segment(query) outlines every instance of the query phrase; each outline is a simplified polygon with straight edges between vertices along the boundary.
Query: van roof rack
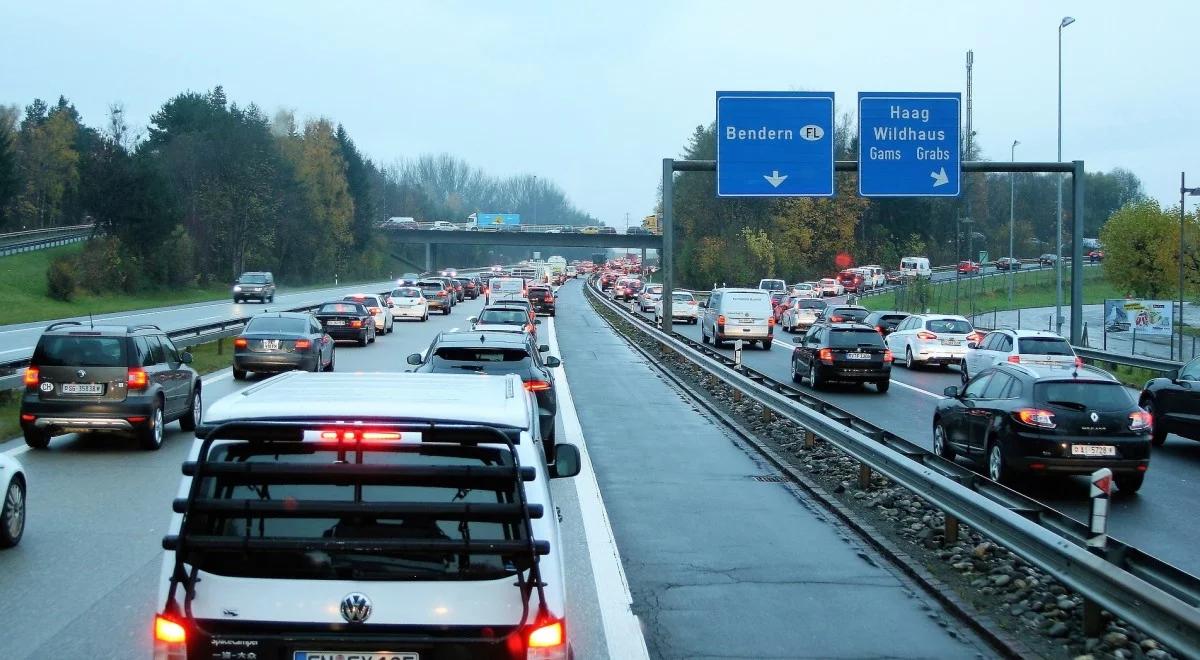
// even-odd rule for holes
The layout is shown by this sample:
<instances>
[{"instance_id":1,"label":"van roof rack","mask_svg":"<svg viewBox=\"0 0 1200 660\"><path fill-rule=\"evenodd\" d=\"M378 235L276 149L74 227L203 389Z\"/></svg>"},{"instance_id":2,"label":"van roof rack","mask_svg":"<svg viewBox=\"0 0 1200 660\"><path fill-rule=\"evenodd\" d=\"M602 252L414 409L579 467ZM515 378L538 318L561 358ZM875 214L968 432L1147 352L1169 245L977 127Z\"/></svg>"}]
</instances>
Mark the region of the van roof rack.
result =
<instances>
[{"instance_id":1,"label":"van roof rack","mask_svg":"<svg viewBox=\"0 0 1200 660\"><path fill-rule=\"evenodd\" d=\"M183 516L177 534L164 536L161 547L176 553L165 606L167 614L181 615L197 626L190 607L199 581L197 559L227 552L242 556L256 553L348 551L370 553L403 552L456 558L460 571L467 567L472 555L498 555L514 570L522 601L521 627L530 620L530 598L537 592L537 618L549 615L538 561L550 551L550 541L535 539L531 520L545 516L544 506L529 503L524 484L537 478L534 467L521 466L512 429L477 424L432 422L427 420L362 420L362 424L348 424L341 420L317 417L299 420L235 420L196 429L203 437L196 460L183 463L183 474L193 477L186 497L173 500L173 510ZM414 502L364 501L362 488L354 488L353 500L297 499L270 499L270 486L282 484L327 485L369 485L379 487L484 489L497 491L499 502L489 503L438 500ZM266 520L283 518L338 519L338 523L321 537L265 537L261 532ZM409 465L363 462L366 452L415 452L479 459L483 465ZM461 538L397 535L399 525L380 524L378 518L414 519L420 522L458 521ZM244 459L253 456L310 455L316 449L338 451L338 463L257 462ZM504 524L503 538L471 538L468 521ZM420 433L420 442L389 442L367 436L373 433ZM234 492L232 486L250 486L259 497L238 499L210 495ZM227 461L213 461L210 453L216 441L231 441ZM246 521L244 535L218 533L224 520ZM319 440L304 441L305 431L320 431ZM177 599L178 589L185 590L181 609Z\"/></svg>"},{"instance_id":2,"label":"van roof rack","mask_svg":"<svg viewBox=\"0 0 1200 660\"><path fill-rule=\"evenodd\" d=\"M60 327L71 326L80 326L83 324L78 321L58 321L51 324L45 328L45 331L48 332L56 329Z\"/></svg>"}]
</instances>

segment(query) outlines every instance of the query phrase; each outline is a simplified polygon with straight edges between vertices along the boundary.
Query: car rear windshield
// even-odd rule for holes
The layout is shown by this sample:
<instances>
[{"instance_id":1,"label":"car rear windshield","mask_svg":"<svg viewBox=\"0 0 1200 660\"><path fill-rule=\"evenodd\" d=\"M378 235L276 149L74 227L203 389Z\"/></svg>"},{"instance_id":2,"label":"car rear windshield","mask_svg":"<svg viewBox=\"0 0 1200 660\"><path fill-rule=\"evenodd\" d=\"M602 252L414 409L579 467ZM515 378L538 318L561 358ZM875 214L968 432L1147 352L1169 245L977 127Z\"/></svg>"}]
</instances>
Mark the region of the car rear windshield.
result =
<instances>
[{"instance_id":1,"label":"car rear windshield","mask_svg":"<svg viewBox=\"0 0 1200 660\"><path fill-rule=\"evenodd\" d=\"M908 317L908 315L902 314L896 315L883 315L879 317L879 324L893 327L897 325L902 321Z\"/></svg>"},{"instance_id":2,"label":"car rear windshield","mask_svg":"<svg viewBox=\"0 0 1200 660\"><path fill-rule=\"evenodd\" d=\"M684 302L693 301L694 299L693 295L685 293L672 293L672 300L676 302Z\"/></svg>"},{"instance_id":3,"label":"car rear windshield","mask_svg":"<svg viewBox=\"0 0 1200 660\"><path fill-rule=\"evenodd\" d=\"M799 303L799 308L804 309L823 309L827 308L828 304L826 301L818 299L802 299Z\"/></svg>"},{"instance_id":4,"label":"car rear windshield","mask_svg":"<svg viewBox=\"0 0 1200 660\"><path fill-rule=\"evenodd\" d=\"M968 334L974 330L968 321L963 320L953 319L931 319L926 322L926 329L935 333L958 334Z\"/></svg>"},{"instance_id":5,"label":"car rear windshield","mask_svg":"<svg viewBox=\"0 0 1200 660\"><path fill-rule=\"evenodd\" d=\"M295 334L303 334L307 332L308 324L307 319L280 317L255 317L250 320L245 329L244 333L272 333Z\"/></svg>"},{"instance_id":6,"label":"car rear windshield","mask_svg":"<svg viewBox=\"0 0 1200 660\"><path fill-rule=\"evenodd\" d=\"M850 321L863 321L871 313L865 309L851 309L841 308L832 310L830 313L831 318L834 322L838 322L835 317L841 317L841 322Z\"/></svg>"},{"instance_id":7,"label":"car rear windshield","mask_svg":"<svg viewBox=\"0 0 1200 660\"><path fill-rule=\"evenodd\" d=\"M524 325L529 321L527 312L517 309L509 310L486 310L481 313L478 319L478 324L509 325Z\"/></svg>"},{"instance_id":8,"label":"car rear windshield","mask_svg":"<svg viewBox=\"0 0 1200 660\"><path fill-rule=\"evenodd\" d=\"M1107 411L1119 411L1130 409L1134 401L1124 386L1117 383L1086 381L1051 381L1034 384L1034 397L1038 405L1058 405L1086 410Z\"/></svg>"},{"instance_id":9,"label":"car rear windshield","mask_svg":"<svg viewBox=\"0 0 1200 660\"><path fill-rule=\"evenodd\" d=\"M1026 338L1019 338L1019 353L1026 355L1060 355L1069 356L1074 355L1073 349L1065 339L1054 337L1030 337Z\"/></svg>"},{"instance_id":10,"label":"car rear windshield","mask_svg":"<svg viewBox=\"0 0 1200 660\"><path fill-rule=\"evenodd\" d=\"M357 302L365 306L379 306L379 301L377 297L373 296L347 296L344 300Z\"/></svg>"},{"instance_id":11,"label":"car rear windshield","mask_svg":"<svg viewBox=\"0 0 1200 660\"><path fill-rule=\"evenodd\" d=\"M262 274L247 274L240 277L238 281L243 284L262 284L266 283L266 277Z\"/></svg>"},{"instance_id":12,"label":"car rear windshield","mask_svg":"<svg viewBox=\"0 0 1200 660\"><path fill-rule=\"evenodd\" d=\"M290 503L294 516L258 515L253 512L221 513L192 512L187 518L185 533L239 539L311 539L315 544L338 539L452 541L526 539L524 525L512 522L490 522L441 519L430 511L447 504L492 506L520 502L515 486L498 480L493 487L424 486L371 484L289 483L287 478L263 485L250 478L204 477L197 498L254 503ZM530 567L530 556L456 553L422 550L374 550L369 552L332 544L319 550L207 550L190 553L186 560L202 571L226 576L283 579L345 580L473 580L496 579ZM346 458L347 451L326 446L318 448L307 443L263 447L232 443L217 445L210 453L210 463L281 464L312 467L357 464L425 469L451 467L512 467L512 455L506 448L435 446L405 443L394 447L378 447ZM398 504L418 505L406 513L371 513L331 516L313 509L318 505L324 508L369 509Z\"/></svg>"},{"instance_id":13,"label":"car rear windshield","mask_svg":"<svg viewBox=\"0 0 1200 660\"><path fill-rule=\"evenodd\" d=\"M126 367L125 339L121 337L75 336L64 336L48 335L42 337L38 344L31 363L41 366L101 367Z\"/></svg>"},{"instance_id":14,"label":"car rear windshield","mask_svg":"<svg viewBox=\"0 0 1200 660\"><path fill-rule=\"evenodd\" d=\"M443 360L465 362L517 362L530 357L525 349L478 347L444 347L435 348L435 357Z\"/></svg>"},{"instance_id":15,"label":"car rear windshield","mask_svg":"<svg viewBox=\"0 0 1200 660\"><path fill-rule=\"evenodd\" d=\"M435 292L440 291L444 289L444 285L440 283L432 283L422 282L418 284L419 288L424 292Z\"/></svg>"},{"instance_id":16,"label":"car rear windshield","mask_svg":"<svg viewBox=\"0 0 1200 660\"><path fill-rule=\"evenodd\" d=\"M396 298L417 297L421 297L421 291L416 288L398 288L392 290L391 297Z\"/></svg>"},{"instance_id":17,"label":"car rear windshield","mask_svg":"<svg viewBox=\"0 0 1200 660\"><path fill-rule=\"evenodd\" d=\"M833 348L850 348L861 347L884 348L883 338L875 330L859 329L834 329L829 334L829 346Z\"/></svg>"},{"instance_id":18,"label":"car rear windshield","mask_svg":"<svg viewBox=\"0 0 1200 660\"><path fill-rule=\"evenodd\" d=\"M350 303L327 303L318 308L318 314L365 314L365 309L361 305Z\"/></svg>"}]
</instances>

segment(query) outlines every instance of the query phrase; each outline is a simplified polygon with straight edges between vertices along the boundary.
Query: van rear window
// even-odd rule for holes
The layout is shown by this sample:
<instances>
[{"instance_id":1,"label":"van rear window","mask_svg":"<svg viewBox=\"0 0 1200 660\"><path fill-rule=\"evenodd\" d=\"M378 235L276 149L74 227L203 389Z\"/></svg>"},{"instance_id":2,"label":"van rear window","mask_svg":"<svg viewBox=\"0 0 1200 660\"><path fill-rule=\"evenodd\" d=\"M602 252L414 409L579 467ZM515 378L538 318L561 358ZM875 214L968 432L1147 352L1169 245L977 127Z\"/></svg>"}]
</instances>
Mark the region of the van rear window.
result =
<instances>
[{"instance_id":1,"label":"van rear window","mask_svg":"<svg viewBox=\"0 0 1200 660\"><path fill-rule=\"evenodd\" d=\"M126 367L125 341L123 337L71 336L46 335L42 337L36 349L31 362L39 366L104 367Z\"/></svg>"}]
</instances>

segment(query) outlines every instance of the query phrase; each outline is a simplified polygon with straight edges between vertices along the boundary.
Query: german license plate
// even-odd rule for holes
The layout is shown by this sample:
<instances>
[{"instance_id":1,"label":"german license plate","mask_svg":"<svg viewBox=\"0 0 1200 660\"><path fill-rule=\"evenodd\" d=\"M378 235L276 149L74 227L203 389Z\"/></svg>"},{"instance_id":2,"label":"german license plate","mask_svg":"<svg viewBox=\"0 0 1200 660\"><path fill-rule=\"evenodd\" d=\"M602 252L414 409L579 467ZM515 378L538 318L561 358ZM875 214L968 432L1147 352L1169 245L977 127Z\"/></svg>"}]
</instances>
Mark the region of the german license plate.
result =
<instances>
[{"instance_id":1,"label":"german license plate","mask_svg":"<svg viewBox=\"0 0 1200 660\"><path fill-rule=\"evenodd\" d=\"M276 339L271 339L267 340L262 340L262 348L266 350L278 350L280 346L280 340Z\"/></svg>"},{"instance_id":2,"label":"german license plate","mask_svg":"<svg viewBox=\"0 0 1200 660\"><path fill-rule=\"evenodd\" d=\"M89 395L98 395L103 393L103 384L94 383L80 384L74 384L69 383L62 384L60 390L62 394Z\"/></svg>"},{"instance_id":3,"label":"german license plate","mask_svg":"<svg viewBox=\"0 0 1200 660\"><path fill-rule=\"evenodd\" d=\"M330 320L325 323L331 326L342 326L346 325L346 322L342 320Z\"/></svg>"},{"instance_id":4,"label":"german license plate","mask_svg":"<svg viewBox=\"0 0 1200 660\"><path fill-rule=\"evenodd\" d=\"M851 353L847 353L847 359L862 360L870 359L871 355L872 354L860 352L853 352Z\"/></svg>"},{"instance_id":5,"label":"german license plate","mask_svg":"<svg viewBox=\"0 0 1200 660\"><path fill-rule=\"evenodd\" d=\"M1116 456L1116 447L1108 445L1083 445L1073 444L1071 447L1071 454L1077 456Z\"/></svg>"},{"instance_id":6,"label":"german license plate","mask_svg":"<svg viewBox=\"0 0 1200 660\"><path fill-rule=\"evenodd\" d=\"M349 651L294 651L293 660L419 660L419 654L415 652L401 652L375 651L371 652Z\"/></svg>"}]
</instances>

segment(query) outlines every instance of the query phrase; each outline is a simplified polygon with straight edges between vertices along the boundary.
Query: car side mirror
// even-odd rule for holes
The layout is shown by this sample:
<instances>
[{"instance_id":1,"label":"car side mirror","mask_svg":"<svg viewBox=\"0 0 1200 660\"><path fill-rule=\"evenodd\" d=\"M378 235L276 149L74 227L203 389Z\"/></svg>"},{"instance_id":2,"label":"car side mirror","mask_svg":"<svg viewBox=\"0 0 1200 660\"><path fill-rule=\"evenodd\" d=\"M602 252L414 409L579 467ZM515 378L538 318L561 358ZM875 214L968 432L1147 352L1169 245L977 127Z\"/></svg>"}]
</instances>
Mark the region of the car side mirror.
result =
<instances>
[{"instance_id":1,"label":"car side mirror","mask_svg":"<svg viewBox=\"0 0 1200 660\"><path fill-rule=\"evenodd\" d=\"M943 392L944 396L951 398L958 398L959 394L959 390L958 386L951 385L945 388Z\"/></svg>"},{"instance_id":2,"label":"car side mirror","mask_svg":"<svg viewBox=\"0 0 1200 660\"><path fill-rule=\"evenodd\" d=\"M967 343L967 348L970 349L976 349L979 347L978 346L977 342L972 341Z\"/></svg>"},{"instance_id":3,"label":"car side mirror","mask_svg":"<svg viewBox=\"0 0 1200 660\"><path fill-rule=\"evenodd\" d=\"M581 470L581 456L577 446L570 444L560 443L555 445L555 461L550 466L550 478L569 478L578 475Z\"/></svg>"},{"instance_id":4,"label":"car side mirror","mask_svg":"<svg viewBox=\"0 0 1200 660\"><path fill-rule=\"evenodd\" d=\"M193 355L188 351L183 351L180 355L180 359L181 363L186 364L191 364L193 361Z\"/></svg>"},{"instance_id":5,"label":"car side mirror","mask_svg":"<svg viewBox=\"0 0 1200 660\"><path fill-rule=\"evenodd\" d=\"M550 368L555 368L561 366L562 362L559 358L553 356L549 356L544 359L544 365Z\"/></svg>"},{"instance_id":6,"label":"car side mirror","mask_svg":"<svg viewBox=\"0 0 1200 660\"><path fill-rule=\"evenodd\" d=\"M547 345L543 344L538 347L539 352L548 352L551 348Z\"/></svg>"},{"instance_id":7,"label":"car side mirror","mask_svg":"<svg viewBox=\"0 0 1200 660\"><path fill-rule=\"evenodd\" d=\"M407 358L407 363L415 366L420 365L422 360L422 356L418 353L413 353L415 354L410 354Z\"/></svg>"},{"instance_id":8,"label":"car side mirror","mask_svg":"<svg viewBox=\"0 0 1200 660\"><path fill-rule=\"evenodd\" d=\"M477 316L473 316L468 318L468 322L472 324L474 324L478 322L478 318Z\"/></svg>"},{"instance_id":9,"label":"car side mirror","mask_svg":"<svg viewBox=\"0 0 1200 660\"><path fill-rule=\"evenodd\" d=\"M1166 377L1170 379L1173 382L1179 382L1179 374L1180 374L1179 370L1172 370L1166 373Z\"/></svg>"},{"instance_id":10,"label":"car side mirror","mask_svg":"<svg viewBox=\"0 0 1200 660\"><path fill-rule=\"evenodd\" d=\"M534 324L537 325L541 325L542 321L539 319L535 319Z\"/></svg>"}]
</instances>

